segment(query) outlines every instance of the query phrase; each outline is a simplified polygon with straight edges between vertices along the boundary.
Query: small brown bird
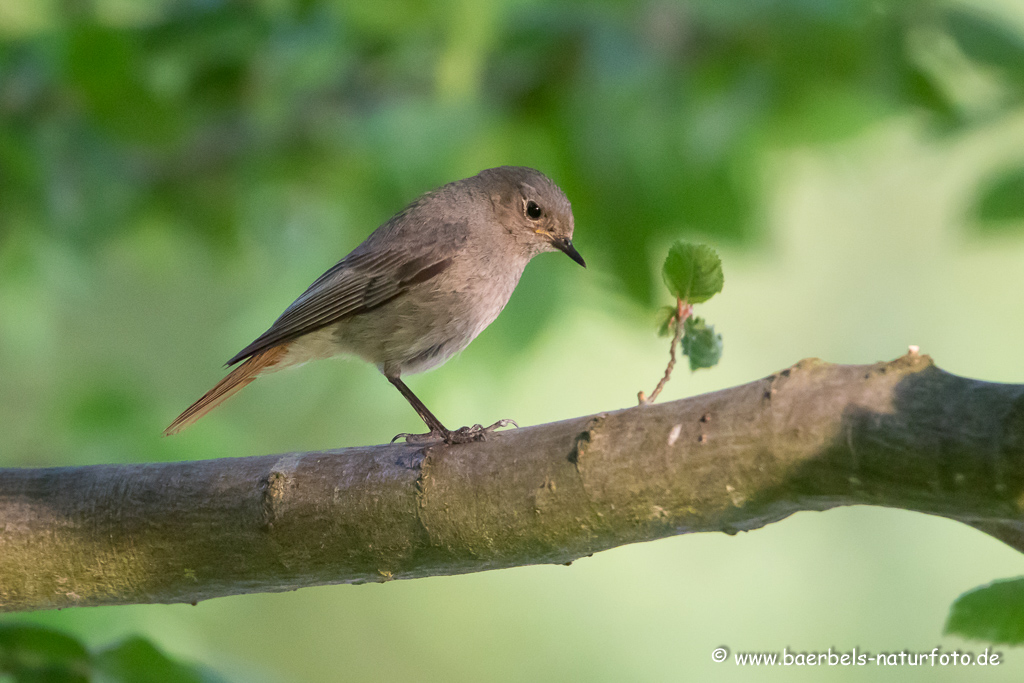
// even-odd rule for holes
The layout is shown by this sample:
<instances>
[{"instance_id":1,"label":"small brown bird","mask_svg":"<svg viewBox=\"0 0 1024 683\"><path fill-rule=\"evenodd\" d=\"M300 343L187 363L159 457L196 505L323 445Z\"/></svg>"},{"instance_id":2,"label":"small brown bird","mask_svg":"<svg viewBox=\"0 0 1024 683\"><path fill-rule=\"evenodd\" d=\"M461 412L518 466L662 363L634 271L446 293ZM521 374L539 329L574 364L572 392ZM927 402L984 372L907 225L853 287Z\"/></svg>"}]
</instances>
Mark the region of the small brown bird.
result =
<instances>
[{"instance_id":1,"label":"small brown bird","mask_svg":"<svg viewBox=\"0 0 1024 683\"><path fill-rule=\"evenodd\" d=\"M351 354L375 364L409 402L431 431L426 435L399 434L408 439L440 438L449 443L476 441L492 430L515 423L507 419L483 429L480 425L449 431L407 387L400 377L435 368L460 351L497 317L508 301L527 263L540 252L560 250L585 268L585 262L571 242L574 224L570 203L559 187L539 171L524 167L498 167L449 184L420 197L372 233L364 242L320 277L263 334L228 361L228 366L242 363L176 419L164 432L169 435L180 431L263 374L341 354Z\"/></svg>"}]
</instances>

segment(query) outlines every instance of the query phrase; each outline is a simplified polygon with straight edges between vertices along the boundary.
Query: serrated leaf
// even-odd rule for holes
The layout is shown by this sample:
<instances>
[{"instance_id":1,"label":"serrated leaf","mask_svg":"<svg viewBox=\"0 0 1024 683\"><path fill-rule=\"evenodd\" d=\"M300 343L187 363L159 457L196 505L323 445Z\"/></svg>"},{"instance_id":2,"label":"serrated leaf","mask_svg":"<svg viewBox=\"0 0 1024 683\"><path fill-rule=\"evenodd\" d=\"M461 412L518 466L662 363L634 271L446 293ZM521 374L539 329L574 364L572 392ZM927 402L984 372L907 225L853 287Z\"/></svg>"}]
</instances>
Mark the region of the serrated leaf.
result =
<instances>
[{"instance_id":1,"label":"serrated leaf","mask_svg":"<svg viewBox=\"0 0 1024 683\"><path fill-rule=\"evenodd\" d=\"M659 323L658 332L658 337L668 337L674 335L675 329L672 324L677 311L676 307L666 306L659 309L658 316Z\"/></svg>"},{"instance_id":2,"label":"serrated leaf","mask_svg":"<svg viewBox=\"0 0 1024 683\"><path fill-rule=\"evenodd\" d=\"M674 296L691 304L702 303L723 289L724 277L720 259L715 251L706 245L679 241L672 246L663 265L663 278L666 285Z\"/></svg>"},{"instance_id":3,"label":"serrated leaf","mask_svg":"<svg viewBox=\"0 0 1024 683\"><path fill-rule=\"evenodd\" d=\"M987 222L999 222L1024 220L1024 165L1002 173L986 182L976 203L974 212L979 220Z\"/></svg>"},{"instance_id":4,"label":"serrated leaf","mask_svg":"<svg viewBox=\"0 0 1024 683\"><path fill-rule=\"evenodd\" d=\"M703 368L710 368L717 364L722 356L723 348L722 335L714 333L714 327L707 324L703 318L691 317L684 322L684 335L681 341L682 351L689 359L691 371Z\"/></svg>"},{"instance_id":5,"label":"serrated leaf","mask_svg":"<svg viewBox=\"0 0 1024 683\"><path fill-rule=\"evenodd\" d=\"M1000 580L971 590L961 595L952 606L943 632L993 643L1015 645L1024 643L1024 577Z\"/></svg>"}]
</instances>

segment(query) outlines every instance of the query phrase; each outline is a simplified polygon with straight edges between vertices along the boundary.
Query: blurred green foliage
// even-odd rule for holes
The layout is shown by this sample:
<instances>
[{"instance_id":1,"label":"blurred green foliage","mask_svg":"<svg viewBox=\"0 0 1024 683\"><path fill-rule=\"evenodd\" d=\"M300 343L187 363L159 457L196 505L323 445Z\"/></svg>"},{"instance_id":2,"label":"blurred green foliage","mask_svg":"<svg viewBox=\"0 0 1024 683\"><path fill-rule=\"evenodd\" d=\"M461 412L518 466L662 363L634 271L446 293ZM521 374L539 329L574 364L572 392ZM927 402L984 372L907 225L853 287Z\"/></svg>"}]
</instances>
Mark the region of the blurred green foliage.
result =
<instances>
[{"instance_id":1,"label":"blurred green foliage","mask_svg":"<svg viewBox=\"0 0 1024 683\"><path fill-rule=\"evenodd\" d=\"M945 628L946 633L997 644L1019 645L1024 643L1024 576L1010 579L998 580L965 593L958 598L951 608Z\"/></svg>"},{"instance_id":2,"label":"blurred green foliage","mask_svg":"<svg viewBox=\"0 0 1024 683\"><path fill-rule=\"evenodd\" d=\"M953 9L946 14L946 28L953 39L967 57L977 63L993 69L1006 78L1006 83L1012 90L1017 101L1024 92L1024 36L1012 28L992 17L961 9Z\"/></svg>"},{"instance_id":3,"label":"blurred green foliage","mask_svg":"<svg viewBox=\"0 0 1024 683\"><path fill-rule=\"evenodd\" d=\"M91 653L79 640L58 631L40 626L12 623L0 624L0 680L5 673L15 683L217 683L223 679L205 668L186 665L173 661L144 639L136 637L130 638L114 646Z\"/></svg>"},{"instance_id":4,"label":"blurred green foliage","mask_svg":"<svg viewBox=\"0 0 1024 683\"><path fill-rule=\"evenodd\" d=\"M230 255L269 188L298 185L312 202L343 203L366 224L366 232L421 191L496 163L531 163L555 176L575 203L583 243L639 302L652 300L649 255L680 230L740 241L755 234L762 157L774 147L832 140L854 133L881 117L914 110L932 118L937 130L955 131L1021 100L1024 89L1024 37L994 18L938 0L775 0L575 3L516 0L427 2L171 1L144 4L96 0L37 5L17 0L0 26L0 249L17 230L43 231L86 249L157 216ZM959 61L994 72L1002 87L989 103L969 98L947 64L951 50Z\"/></svg>"},{"instance_id":5,"label":"blurred green foliage","mask_svg":"<svg viewBox=\"0 0 1024 683\"><path fill-rule=\"evenodd\" d=\"M976 216L985 230L994 230L1011 226L1024 217L1024 166L1004 171L992 177L982 186L982 190L974 207Z\"/></svg>"}]
</instances>

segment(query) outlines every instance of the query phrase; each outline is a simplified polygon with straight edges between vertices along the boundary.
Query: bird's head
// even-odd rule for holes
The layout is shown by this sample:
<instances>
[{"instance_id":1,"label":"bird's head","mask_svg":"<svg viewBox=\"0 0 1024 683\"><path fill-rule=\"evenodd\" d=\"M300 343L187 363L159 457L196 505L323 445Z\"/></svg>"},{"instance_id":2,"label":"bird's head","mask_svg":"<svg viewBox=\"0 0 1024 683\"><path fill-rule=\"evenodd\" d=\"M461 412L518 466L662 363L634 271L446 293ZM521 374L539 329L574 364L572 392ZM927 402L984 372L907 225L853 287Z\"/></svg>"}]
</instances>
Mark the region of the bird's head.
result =
<instances>
[{"instance_id":1,"label":"bird's head","mask_svg":"<svg viewBox=\"0 0 1024 683\"><path fill-rule=\"evenodd\" d=\"M532 168L505 166L482 171L478 176L488 189L500 222L519 244L526 246L531 256L544 251L561 251L582 266L586 266L585 261L572 244L574 221L570 203L560 188L548 177Z\"/></svg>"}]
</instances>

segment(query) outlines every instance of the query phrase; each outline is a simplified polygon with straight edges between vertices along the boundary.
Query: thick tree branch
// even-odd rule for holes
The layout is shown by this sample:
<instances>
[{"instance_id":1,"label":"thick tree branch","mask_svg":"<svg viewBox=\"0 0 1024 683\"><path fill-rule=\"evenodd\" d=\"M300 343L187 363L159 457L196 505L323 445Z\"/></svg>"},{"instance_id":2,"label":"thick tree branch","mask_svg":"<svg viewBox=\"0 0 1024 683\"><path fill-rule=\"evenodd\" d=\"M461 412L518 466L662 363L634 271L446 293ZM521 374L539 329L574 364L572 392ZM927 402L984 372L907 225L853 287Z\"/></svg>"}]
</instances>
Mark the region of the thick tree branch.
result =
<instances>
[{"instance_id":1,"label":"thick tree branch","mask_svg":"<svg viewBox=\"0 0 1024 683\"><path fill-rule=\"evenodd\" d=\"M26 610L85 605L194 601L231 594L288 590L312 585L453 574L537 563L563 563L610 547L684 533L754 529L799 511L863 503L903 508L959 519L1024 549L1024 385L995 384L958 377L935 368L928 357L912 354L892 362L866 366L837 366L812 359L750 384L671 403L650 405L495 434L485 442L448 446L397 445L209 461L42 469L0 469L0 610Z\"/></svg>"}]
</instances>

